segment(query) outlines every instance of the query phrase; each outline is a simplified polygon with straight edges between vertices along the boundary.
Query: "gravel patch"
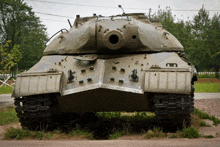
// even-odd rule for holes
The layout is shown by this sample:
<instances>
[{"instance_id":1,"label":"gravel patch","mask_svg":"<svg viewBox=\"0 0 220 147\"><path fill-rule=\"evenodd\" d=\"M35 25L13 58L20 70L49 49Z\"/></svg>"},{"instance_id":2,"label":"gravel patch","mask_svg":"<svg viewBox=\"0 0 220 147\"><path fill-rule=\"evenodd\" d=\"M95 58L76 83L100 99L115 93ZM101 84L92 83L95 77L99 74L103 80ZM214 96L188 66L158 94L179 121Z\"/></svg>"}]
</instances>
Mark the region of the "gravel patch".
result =
<instances>
[{"instance_id":1,"label":"gravel patch","mask_svg":"<svg viewBox=\"0 0 220 147\"><path fill-rule=\"evenodd\" d=\"M214 116L219 119L220 119L220 99L199 99L201 100L196 100L194 101L194 105L196 108L205 112L212 116Z\"/></svg>"}]
</instances>

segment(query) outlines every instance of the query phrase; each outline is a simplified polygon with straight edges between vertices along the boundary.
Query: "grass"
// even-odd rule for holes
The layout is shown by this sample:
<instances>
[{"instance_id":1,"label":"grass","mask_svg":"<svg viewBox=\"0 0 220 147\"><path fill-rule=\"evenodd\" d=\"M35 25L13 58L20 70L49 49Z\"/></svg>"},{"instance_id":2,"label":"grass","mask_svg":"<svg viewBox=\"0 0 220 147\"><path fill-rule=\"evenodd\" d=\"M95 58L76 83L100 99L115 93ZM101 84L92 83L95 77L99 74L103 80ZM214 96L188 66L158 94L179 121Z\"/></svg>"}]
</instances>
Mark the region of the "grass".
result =
<instances>
[{"instance_id":1,"label":"grass","mask_svg":"<svg viewBox=\"0 0 220 147\"><path fill-rule=\"evenodd\" d=\"M144 120L151 119L155 119L155 114L150 112L134 112L130 113L126 112L99 112L96 114L99 118L100 117L107 119L111 119L115 118L120 119L126 121L135 121Z\"/></svg>"},{"instance_id":2,"label":"grass","mask_svg":"<svg viewBox=\"0 0 220 147\"><path fill-rule=\"evenodd\" d=\"M198 129L194 127L187 127L189 128L184 128L181 132L182 137L187 138L197 138L201 136L198 132Z\"/></svg>"},{"instance_id":3,"label":"grass","mask_svg":"<svg viewBox=\"0 0 220 147\"><path fill-rule=\"evenodd\" d=\"M109 135L108 139L113 140L111 139L116 139L122 136L123 134L124 136L124 132L121 132L118 131L114 132L114 133Z\"/></svg>"},{"instance_id":4,"label":"grass","mask_svg":"<svg viewBox=\"0 0 220 147\"><path fill-rule=\"evenodd\" d=\"M172 135L168 136L168 138L177 138L177 134L170 134Z\"/></svg>"},{"instance_id":5,"label":"grass","mask_svg":"<svg viewBox=\"0 0 220 147\"><path fill-rule=\"evenodd\" d=\"M210 135L203 135L202 137L210 139L210 138L214 138L214 136Z\"/></svg>"},{"instance_id":6,"label":"grass","mask_svg":"<svg viewBox=\"0 0 220 147\"><path fill-rule=\"evenodd\" d=\"M11 127L12 128L7 129L6 133L5 134L5 139L18 139L31 138L35 139L37 138L41 140L45 135L45 133L38 131L34 132L27 130L20 129L16 129Z\"/></svg>"},{"instance_id":7,"label":"grass","mask_svg":"<svg viewBox=\"0 0 220 147\"><path fill-rule=\"evenodd\" d=\"M59 139L57 138L69 139L73 137L78 137L82 138L93 139L92 134L87 131L82 130L78 128L73 130L68 133L63 133L59 130L55 130L52 132L37 131L33 131L22 129L17 129L10 127L12 128L7 129L4 137L6 139L15 139L19 140L24 139L40 139L38 140L47 139Z\"/></svg>"},{"instance_id":8,"label":"grass","mask_svg":"<svg viewBox=\"0 0 220 147\"><path fill-rule=\"evenodd\" d=\"M220 92L220 83L210 83L212 82L201 83L195 82L194 86L195 88L195 92L202 92L200 93L211 92L216 93Z\"/></svg>"},{"instance_id":9,"label":"grass","mask_svg":"<svg viewBox=\"0 0 220 147\"><path fill-rule=\"evenodd\" d=\"M13 91L13 87L6 86L2 85L4 86L0 87L0 94L11 94Z\"/></svg>"},{"instance_id":10,"label":"grass","mask_svg":"<svg viewBox=\"0 0 220 147\"><path fill-rule=\"evenodd\" d=\"M210 125L206 124L206 122L202 120L199 120L199 126L204 127L210 127Z\"/></svg>"},{"instance_id":11,"label":"grass","mask_svg":"<svg viewBox=\"0 0 220 147\"><path fill-rule=\"evenodd\" d=\"M210 115L206 113L201 111L196 108L194 110L195 116L196 114L199 118L203 119L207 119L212 120L214 125L216 125L220 124L220 120L213 116L208 116Z\"/></svg>"},{"instance_id":12,"label":"grass","mask_svg":"<svg viewBox=\"0 0 220 147\"><path fill-rule=\"evenodd\" d=\"M151 138L155 138L153 137L158 138L163 138L167 136L165 132L164 134L163 131L159 128L154 127L152 130L148 130L146 134L145 135L146 138L150 139Z\"/></svg>"},{"instance_id":13,"label":"grass","mask_svg":"<svg viewBox=\"0 0 220 147\"><path fill-rule=\"evenodd\" d=\"M200 78L207 78L205 79L212 78L216 78L216 75L214 74L198 74L197 77Z\"/></svg>"},{"instance_id":14,"label":"grass","mask_svg":"<svg viewBox=\"0 0 220 147\"><path fill-rule=\"evenodd\" d=\"M165 133L159 128L153 124L154 128L149 131L149 124L145 124L151 122L152 120L152 124L155 120L155 114L147 112L135 112L131 113L123 112L101 112L96 114L99 115L100 119L99 121L95 123L90 126L85 126L81 128L80 125L76 125L76 127L68 130L63 133L65 131L59 130L54 130L51 132L30 131L28 130L11 128L6 130L5 139L23 139L27 138L36 139L42 139L46 140L51 139L67 139L74 138L83 139L81 138L91 139L95 138L95 135L103 133L103 130L107 132L107 139L115 139L120 137L124 135L130 135L134 133L141 133L145 132L145 138L183 138L181 137L188 138L196 138L200 137L198 130L199 126L209 126L205 122L199 119L209 119L213 121L215 125L219 124L220 120L214 117L215 116L210 116L206 113L199 110L195 108L195 115L191 115L194 118L192 126L193 127L185 128L182 130L175 133L169 134L170 133ZM0 121L1 125L9 124L15 122L19 122L15 112L14 107L9 107L0 110ZM207 138L211 138L211 136L201 136Z\"/></svg>"},{"instance_id":15,"label":"grass","mask_svg":"<svg viewBox=\"0 0 220 147\"><path fill-rule=\"evenodd\" d=\"M15 109L15 108L11 106L6 108L0 109L0 124L1 126L4 125L12 123L18 122L18 118L16 114Z\"/></svg>"},{"instance_id":16,"label":"grass","mask_svg":"<svg viewBox=\"0 0 220 147\"><path fill-rule=\"evenodd\" d=\"M77 124L75 129L69 132L68 135L69 137L84 136L84 138L91 139L93 138L92 132L91 134L89 131L82 130L78 124Z\"/></svg>"}]
</instances>

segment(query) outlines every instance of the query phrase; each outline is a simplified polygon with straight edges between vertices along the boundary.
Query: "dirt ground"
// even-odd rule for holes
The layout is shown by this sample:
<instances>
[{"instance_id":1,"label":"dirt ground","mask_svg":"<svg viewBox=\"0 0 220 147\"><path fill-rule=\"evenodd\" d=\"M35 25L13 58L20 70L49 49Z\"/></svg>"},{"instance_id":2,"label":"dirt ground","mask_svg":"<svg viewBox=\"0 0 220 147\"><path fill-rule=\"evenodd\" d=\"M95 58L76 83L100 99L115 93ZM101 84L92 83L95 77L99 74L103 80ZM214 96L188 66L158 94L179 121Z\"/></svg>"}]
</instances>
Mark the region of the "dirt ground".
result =
<instances>
[{"instance_id":1,"label":"dirt ground","mask_svg":"<svg viewBox=\"0 0 220 147\"><path fill-rule=\"evenodd\" d=\"M7 128L8 129L12 127L15 128L21 128L21 127L20 123L12 123L14 124L4 125L5 126L0 126L0 139L1 141L4 137L4 134Z\"/></svg>"},{"instance_id":2,"label":"dirt ground","mask_svg":"<svg viewBox=\"0 0 220 147\"><path fill-rule=\"evenodd\" d=\"M220 80L215 78L216 79L198 79L197 83L198 82L207 82L220 83Z\"/></svg>"},{"instance_id":3,"label":"dirt ground","mask_svg":"<svg viewBox=\"0 0 220 147\"><path fill-rule=\"evenodd\" d=\"M194 105L197 109L201 110L208 113L210 115L212 115L218 118L219 120L220 118L220 99L203 99L199 100L195 100Z\"/></svg>"}]
</instances>

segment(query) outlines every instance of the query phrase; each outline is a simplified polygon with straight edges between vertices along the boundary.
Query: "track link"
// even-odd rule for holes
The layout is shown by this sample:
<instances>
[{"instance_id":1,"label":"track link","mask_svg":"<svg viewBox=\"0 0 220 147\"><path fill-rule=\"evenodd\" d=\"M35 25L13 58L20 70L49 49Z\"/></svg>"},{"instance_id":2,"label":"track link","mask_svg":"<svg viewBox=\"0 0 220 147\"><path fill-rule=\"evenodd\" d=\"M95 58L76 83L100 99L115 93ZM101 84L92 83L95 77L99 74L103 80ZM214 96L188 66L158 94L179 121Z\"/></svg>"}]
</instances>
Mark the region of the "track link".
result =
<instances>
[{"instance_id":1,"label":"track link","mask_svg":"<svg viewBox=\"0 0 220 147\"><path fill-rule=\"evenodd\" d=\"M16 107L15 109L20 122L22 127L31 130L45 130L49 129L54 126L55 119L59 118L58 116L59 114L58 103L56 95L50 94L52 95L41 95L31 96L19 98L15 98L15 103L14 103Z\"/></svg>"},{"instance_id":2,"label":"track link","mask_svg":"<svg viewBox=\"0 0 220 147\"><path fill-rule=\"evenodd\" d=\"M190 113L193 113L194 111L194 101L193 94L189 95L177 94L154 94L153 98L154 106L155 113L160 127L166 128L169 129L173 128L174 129L179 128L177 129L182 129L182 127L189 127L191 124L191 118Z\"/></svg>"}]
</instances>

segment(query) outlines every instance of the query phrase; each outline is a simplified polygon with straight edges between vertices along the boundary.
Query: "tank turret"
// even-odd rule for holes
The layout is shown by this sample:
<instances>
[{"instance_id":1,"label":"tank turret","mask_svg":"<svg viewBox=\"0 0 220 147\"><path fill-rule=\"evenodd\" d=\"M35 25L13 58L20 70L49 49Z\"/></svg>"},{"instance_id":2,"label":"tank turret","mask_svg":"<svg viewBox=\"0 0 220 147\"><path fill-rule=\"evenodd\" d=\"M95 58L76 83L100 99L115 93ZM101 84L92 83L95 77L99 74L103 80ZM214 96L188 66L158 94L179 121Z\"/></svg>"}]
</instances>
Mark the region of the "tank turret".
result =
<instances>
[{"instance_id":1,"label":"tank turret","mask_svg":"<svg viewBox=\"0 0 220 147\"><path fill-rule=\"evenodd\" d=\"M73 27L68 31L62 33L56 37L54 39L47 47L44 52L45 55L54 54L73 54L94 53L98 54L115 53L115 54L122 53L129 53L150 52L183 51L183 47L178 40L161 26L157 26L149 21L145 15L141 13L132 13L130 14L126 14L126 16L120 15L106 17L100 16L86 17L80 18L80 16L77 16Z\"/></svg>"}]
</instances>

